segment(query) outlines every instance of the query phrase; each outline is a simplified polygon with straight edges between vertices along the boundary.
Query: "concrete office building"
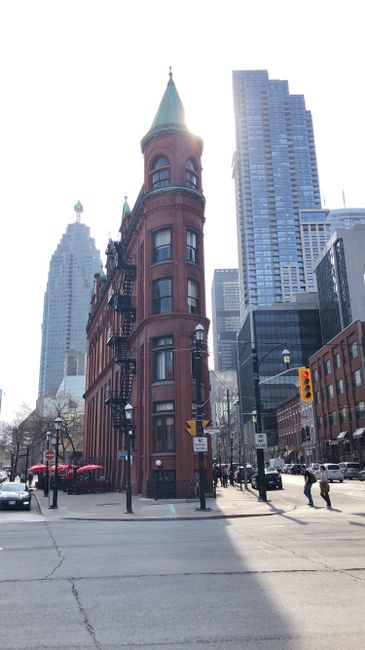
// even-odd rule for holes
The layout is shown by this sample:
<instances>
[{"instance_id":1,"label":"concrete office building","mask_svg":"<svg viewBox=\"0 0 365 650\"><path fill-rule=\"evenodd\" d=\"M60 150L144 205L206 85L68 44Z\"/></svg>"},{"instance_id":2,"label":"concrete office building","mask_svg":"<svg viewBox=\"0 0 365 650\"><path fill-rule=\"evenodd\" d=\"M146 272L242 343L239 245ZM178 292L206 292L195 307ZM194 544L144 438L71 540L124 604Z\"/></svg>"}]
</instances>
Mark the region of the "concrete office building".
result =
<instances>
[{"instance_id":1,"label":"concrete office building","mask_svg":"<svg viewBox=\"0 0 365 650\"><path fill-rule=\"evenodd\" d=\"M365 258L365 225L358 225L349 230L339 230L334 233L320 255L314 268L317 281L320 320L323 344L330 340L355 320L365 321L365 285L364 280Z\"/></svg>"},{"instance_id":2,"label":"concrete office building","mask_svg":"<svg viewBox=\"0 0 365 650\"><path fill-rule=\"evenodd\" d=\"M351 229L355 226L365 224L365 208L342 208L340 209L335 209L329 211L328 219L330 224L330 234L332 235L336 230L343 229Z\"/></svg>"},{"instance_id":3,"label":"concrete office building","mask_svg":"<svg viewBox=\"0 0 365 650\"><path fill-rule=\"evenodd\" d=\"M236 339L240 326L239 291L239 280L238 269L216 269L214 273L211 292L212 306L213 343L214 351L214 369L217 371L223 371L231 369L236 363Z\"/></svg>"},{"instance_id":4,"label":"concrete office building","mask_svg":"<svg viewBox=\"0 0 365 650\"><path fill-rule=\"evenodd\" d=\"M233 86L236 132L236 150L234 158L233 175L235 180L241 313L250 304L265 305L293 301L296 293L308 289L303 250L301 243L300 210L321 210L320 192L311 112L306 109L304 95L290 95L287 81L270 80L266 70L250 71L233 71Z\"/></svg>"},{"instance_id":5,"label":"concrete office building","mask_svg":"<svg viewBox=\"0 0 365 650\"><path fill-rule=\"evenodd\" d=\"M76 221L68 226L51 259L46 290L44 300L39 386L39 393L40 403L44 397L54 397L63 379L66 355L71 350L86 354L86 328L95 273L99 272L101 265L100 254L95 245L95 241L90 236L90 229L84 224L80 222L80 216L83 209L79 201L75 207Z\"/></svg>"}]
</instances>

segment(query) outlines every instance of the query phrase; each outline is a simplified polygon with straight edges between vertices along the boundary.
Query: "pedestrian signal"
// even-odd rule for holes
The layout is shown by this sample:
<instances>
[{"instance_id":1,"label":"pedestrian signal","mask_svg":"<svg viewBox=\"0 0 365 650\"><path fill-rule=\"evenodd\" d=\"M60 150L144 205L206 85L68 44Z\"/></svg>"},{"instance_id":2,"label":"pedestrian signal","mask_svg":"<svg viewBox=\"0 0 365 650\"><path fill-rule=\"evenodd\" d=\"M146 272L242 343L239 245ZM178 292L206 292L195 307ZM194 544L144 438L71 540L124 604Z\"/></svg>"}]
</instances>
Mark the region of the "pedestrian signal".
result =
<instances>
[{"instance_id":1,"label":"pedestrian signal","mask_svg":"<svg viewBox=\"0 0 365 650\"><path fill-rule=\"evenodd\" d=\"M185 420L186 430L186 432L190 435L194 437L197 435L196 420L194 419L188 419L190 420Z\"/></svg>"},{"instance_id":2,"label":"pedestrian signal","mask_svg":"<svg viewBox=\"0 0 365 650\"><path fill-rule=\"evenodd\" d=\"M313 392L311 376L310 369L308 368L298 368L299 383L299 387L300 397L303 402L313 402Z\"/></svg>"}]
</instances>

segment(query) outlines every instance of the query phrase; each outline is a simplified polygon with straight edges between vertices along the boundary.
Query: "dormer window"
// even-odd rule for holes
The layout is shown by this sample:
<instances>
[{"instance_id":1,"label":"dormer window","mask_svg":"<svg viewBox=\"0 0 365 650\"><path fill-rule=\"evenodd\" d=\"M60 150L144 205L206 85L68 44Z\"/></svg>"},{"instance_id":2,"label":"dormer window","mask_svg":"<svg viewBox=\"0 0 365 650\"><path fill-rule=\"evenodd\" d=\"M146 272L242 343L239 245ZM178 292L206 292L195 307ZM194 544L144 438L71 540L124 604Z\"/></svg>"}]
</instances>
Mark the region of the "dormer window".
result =
<instances>
[{"instance_id":1,"label":"dormer window","mask_svg":"<svg viewBox=\"0 0 365 650\"><path fill-rule=\"evenodd\" d=\"M196 188L197 188L198 183L198 179L195 162L192 158L190 158L186 161L185 170L185 176L186 184L191 187Z\"/></svg>"},{"instance_id":2,"label":"dormer window","mask_svg":"<svg viewBox=\"0 0 365 650\"><path fill-rule=\"evenodd\" d=\"M160 156L154 159L150 173L150 189L153 190L170 184L170 164L168 159L164 156Z\"/></svg>"}]
</instances>

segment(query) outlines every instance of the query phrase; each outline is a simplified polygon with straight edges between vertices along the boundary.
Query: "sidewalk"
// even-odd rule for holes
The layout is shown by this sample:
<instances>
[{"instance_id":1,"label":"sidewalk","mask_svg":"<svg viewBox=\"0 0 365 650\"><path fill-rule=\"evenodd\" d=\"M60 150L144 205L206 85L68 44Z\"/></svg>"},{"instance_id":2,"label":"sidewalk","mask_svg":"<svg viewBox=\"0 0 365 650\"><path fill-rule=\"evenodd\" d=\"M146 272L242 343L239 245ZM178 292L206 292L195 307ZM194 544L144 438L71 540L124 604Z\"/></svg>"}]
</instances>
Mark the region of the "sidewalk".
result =
<instances>
[{"instance_id":1,"label":"sidewalk","mask_svg":"<svg viewBox=\"0 0 365 650\"><path fill-rule=\"evenodd\" d=\"M284 513L293 509L293 505L289 503L281 492L275 492L275 497L268 496L270 502L259 502L257 491L249 489L241 491L239 487L228 486L227 488L217 487L217 498L206 498L206 511L199 511L200 503L199 499L186 500L186 499L153 500L138 496L132 496L132 504L133 514L126 514L126 500L125 493L113 492L92 494L68 495L61 491L58 492L58 509L48 509L48 498L44 496L42 490L33 490L33 510L36 502L42 515L49 521L64 519L87 520L143 521L150 520L185 520L242 517L265 516Z\"/></svg>"}]
</instances>

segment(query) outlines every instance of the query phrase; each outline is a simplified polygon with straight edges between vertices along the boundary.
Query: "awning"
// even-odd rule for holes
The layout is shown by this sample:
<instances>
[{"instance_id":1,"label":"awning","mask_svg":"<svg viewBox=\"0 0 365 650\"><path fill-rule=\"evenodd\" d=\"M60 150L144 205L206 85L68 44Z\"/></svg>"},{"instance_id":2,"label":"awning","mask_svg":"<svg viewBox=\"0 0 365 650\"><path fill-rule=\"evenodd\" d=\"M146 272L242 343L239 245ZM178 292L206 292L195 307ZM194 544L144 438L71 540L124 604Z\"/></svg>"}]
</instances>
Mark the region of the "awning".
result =
<instances>
[{"instance_id":1,"label":"awning","mask_svg":"<svg viewBox=\"0 0 365 650\"><path fill-rule=\"evenodd\" d=\"M292 449L293 450L288 450L283 453L283 458L287 458L291 455L294 450Z\"/></svg>"},{"instance_id":2,"label":"awning","mask_svg":"<svg viewBox=\"0 0 365 650\"><path fill-rule=\"evenodd\" d=\"M339 433L337 437L337 440L344 440L347 436L348 438L348 431L343 431Z\"/></svg>"},{"instance_id":3,"label":"awning","mask_svg":"<svg viewBox=\"0 0 365 650\"><path fill-rule=\"evenodd\" d=\"M365 428L358 428L353 434L353 439L355 439L362 438L364 434L365 430Z\"/></svg>"}]
</instances>

